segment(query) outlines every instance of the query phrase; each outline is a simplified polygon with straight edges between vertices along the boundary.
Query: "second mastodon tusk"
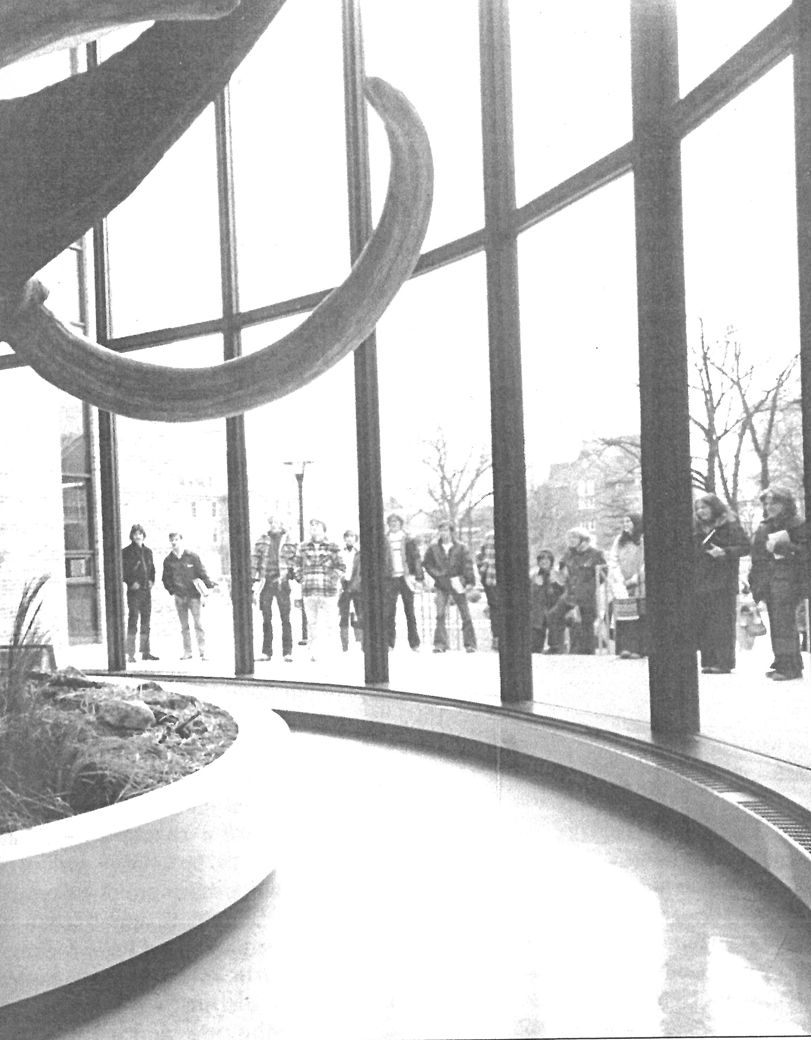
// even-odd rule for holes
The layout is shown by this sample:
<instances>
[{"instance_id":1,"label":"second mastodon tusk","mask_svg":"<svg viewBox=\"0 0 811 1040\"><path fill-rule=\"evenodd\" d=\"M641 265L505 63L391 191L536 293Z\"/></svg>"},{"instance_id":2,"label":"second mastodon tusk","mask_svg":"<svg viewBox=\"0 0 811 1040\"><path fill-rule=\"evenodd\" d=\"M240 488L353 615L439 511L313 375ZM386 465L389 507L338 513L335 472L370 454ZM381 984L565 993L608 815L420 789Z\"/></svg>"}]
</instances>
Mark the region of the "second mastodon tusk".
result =
<instances>
[{"instance_id":1,"label":"second mastodon tusk","mask_svg":"<svg viewBox=\"0 0 811 1040\"><path fill-rule=\"evenodd\" d=\"M330 293L298 328L275 343L255 353L205 368L179 368L149 364L115 353L70 331L43 304L45 289L32 279L17 300L7 298L0 310L0 338L48 382L104 410L143 420L178 422L228 417L280 398L308 383L356 348L370 334L386 307L415 267L430 216L433 178L430 145L419 117L402 94L380 79L367 79L365 94L385 124L391 152L391 166L387 196L379 223L344 283Z\"/></svg>"}]
</instances>

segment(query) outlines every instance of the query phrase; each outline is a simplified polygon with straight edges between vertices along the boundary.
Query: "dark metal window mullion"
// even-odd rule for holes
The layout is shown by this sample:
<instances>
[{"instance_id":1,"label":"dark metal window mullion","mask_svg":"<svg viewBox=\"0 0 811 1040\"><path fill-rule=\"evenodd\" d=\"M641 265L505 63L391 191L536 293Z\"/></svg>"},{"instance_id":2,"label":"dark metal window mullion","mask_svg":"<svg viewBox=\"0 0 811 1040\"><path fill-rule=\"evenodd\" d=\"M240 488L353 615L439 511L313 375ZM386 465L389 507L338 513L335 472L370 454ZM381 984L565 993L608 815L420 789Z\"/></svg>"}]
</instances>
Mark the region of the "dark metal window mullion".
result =
<instances>
[{"instance_id":1,"label":"dark metal window mullion","mask_svg":"<svg viewBox=\"0 0 811 1040\"><path fill-rule=\"evenodd\" d=\"M120 538L121 529L119 472L116 416L110 412L98 411L101 519L102 523L102 549L108 660L108 667L112 672L125 669L125 645L123 583ZM96 341L104 347L111 337L109 257L106 219L95 223L92 230L94 274ZM94 41L87 46L87 60L88 70L98 66L97 48Z\"/></svg>"},{"instance_id":2,"label":"dark metal window mullion","mask_svg":"<svg viewBox=\"0 0 811 1040\"><path fill-rule=\"evenodd\" d=\"M678 99L678 62L676 17L674 0L632 0L631 15L633 121L636 153L634 173L641 421L641 458L645 538L647 617L651 650L649 661L651 728L656 731L689 734L700 729L696 653L691 633L693 585L692 502L680 145L671 114Z\"/></svg>"},{"instance_id":3,"label":"dark metal window mullion","mask_svg":"<svg viewBox=\"0 0 811 1040\"><path fill-rule=\"evenodd\" d=\"M485 226L490 372L490 385L496 561L501 617L499 636L501 700L506 703L532 700L532 662L530 648L529 558L519 310L517 234L513 228L516 210L515 193L508 0L480 0L479 6Z\"/></svg>"},{"instance_id":4,"label":"dark metal window mullion","mask_svg":"<svg viewBox=\"0 0 811 1040\"><path fill-rule=\"evenodd\" d=\"M232 608L235 663L235 675L248 675L254 673L252 581L248 474L244 414L226 418L226 451ZM215 123L219 216L221 278L223 313L224 358L228 360L241 356L241 332L234 319L238 311L238 286L236 228L230 112L230 93L227 86L215 99Z\"/></svg>"},{"instance_id":5,"label":"dark metal window mullion","mask_svg":"<svg viewBox=\"0 0 811 1040\"><path fill-rule=\"evenodd\" d=\"M362 585L361 589L364 641L365 682L370 685L388 684L388 644L385 622L385 582L383 564L386 548L384 524L376 337L374 331L355 352L354 358L360 541L362 556ZM363 92L365 75L359 0L343 0L344 84L350 245L351 261L355 262L372 232L370 172L365 98Z\"/></svg>"},{"instance_id":6,"label":"dark metal window mullion","mask_svg":"<svg viewBox=\"0 0 811 1040\"><path fill-rule=\"evenodd\" d=\"M795 34L794 75L795 152L796 176L800 333L800 358L802 410L804 487L806 517L811 517L811 6L804 0L795 0L791 9Z\"/></svg>"}]
</instances>

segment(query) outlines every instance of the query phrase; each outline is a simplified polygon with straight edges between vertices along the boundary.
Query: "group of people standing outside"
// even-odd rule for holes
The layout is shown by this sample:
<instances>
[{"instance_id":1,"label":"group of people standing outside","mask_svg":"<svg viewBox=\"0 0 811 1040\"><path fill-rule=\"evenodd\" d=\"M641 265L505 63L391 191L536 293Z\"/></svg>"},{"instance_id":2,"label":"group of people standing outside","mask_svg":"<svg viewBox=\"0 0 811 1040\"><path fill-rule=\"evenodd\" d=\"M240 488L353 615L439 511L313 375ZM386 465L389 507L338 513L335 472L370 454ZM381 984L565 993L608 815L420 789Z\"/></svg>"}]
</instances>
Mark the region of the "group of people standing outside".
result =
<instances>
[{"instance_id":1,"label":"group of people standing outside","mask_svg":"<svg viewBox=\"0 0 811 1040\"><path fill-rule=\"evenodd\" d=\"M633 512L624 517L621 528L607 556L593 544L592 535L586 528L574 527L567 532L567 546L557 565L554 553L549 549L542 549L536 557L536 567L530 575L531 591L532 652L550 654L570 653L590 655L595 653L597 642L598 604L601 600L610 614L610 621L614 628L616 653L623 659L643 657L646 653L646 641L644 611L644 550L642 516Z\"/></svg>"},{"instance_id":2,"label":"group of people standing outside","mask_svg":"<svg viewBox=\"0 0 811 1040\"><path fill-rule=\"evenodd\" d=\"M799 679L803 673L798 610L808 594L808 559L806 525L799 515L795 498L789 488L777 485L762 491L763 518L751 540L733 511L714 493L701 494L694 500L693 609L691 638L699 652L702 674L728 674L735 668L740 588L748 588L755 603L765 604L774 659L766 675L777 682ZM567 547L556 568L554 554L545 548L538 555L532 581L532 648L535 653L595 653L598 601L606 604L606 623L614 627L615 651L623 659L646 656L649 648L645 617L644 533L641 514L627 514L607 556L593 545L590 533L582 528L573 528L567 534ZM741 560L751 557L749 571L743 575Z\"/></svg>"},{"instance_id":3,"label":"group of people standing outside","mask_svg":"<svg viewBox=\"0 0 811 1040\"><path fill-rule=\"evenodd\" d=\"M268 531L259 538L253 551L253 577L263 621L262 661L273 657L273 603L281 624L283 660L293 660L290 581L299 581L307 634L307 653L316 661L331 641L330 631L337 619L342 651L349 651L352 642L363 643L363 611L360 594L361 562L357 536L353 530L344 531L342 547L326 538L326 527L320 519L310 521L310 539L299 544L291 543L280 519L270 516ZM446 621L449 602L454 602L461 613L465 650L476 651L476 638L465 592L477 583L471 554L465 545L456 539L452 523L440 521L435 539L422 556L417 541L406 532L402 516L393 512L388 517L384 568L385 584L385 630L390 648L395 646L398 602L402 602L406 623L407 642L412 651L420 650L421 641L415 608L415 592L429 574L435 590L436 618L433 652L447 652L449 643Z\"/></svg>"},{"instance_id":4,"label":"group of people standing outside","mask_svg":"<svg viewBox=\"0 0 811 1040\"><path fill-rule=\"evenodd\" d=\"M198 555L184 548L182 533L170 531L169 538L171 550L163 562L162 583L167 592L172 596L180 624L183 648L182 659L192 659L192 644L189 618L193 621L199 657L206 661L206 636L202 621L202 608L203 600L208 591L217 587L216 583L210 578ZM131 663L135 661L136 638L138 638L142 660L153 661L160 659L151 652L152 589L155 583L156 573L152 550L146 546L146 532L140 524L134 524L130 531L130 542L122 550L122 577L127 590L126 594L128 611L126 641L127 660Z\"/></svg>"},{"instance_id":5,"label":"group of people standing outside","mask_svg":"<svg viewBox=\"0 0 811 1040\"><path fill-rule=\"evenodd\" d=\"M775 485L762 492L763 518L751 540L732 510L714 493L701 494L694 502L694 586L692 631L703 674L726 674L735 668L739 593L744 579L755 602L765 604L774 657L767 674L774 682L799 679L803 671L797 613L807 594L807 534L791 490ZM628 513L607 555L594 545L589 531L578 526L568 531L566 549L558 561L551 549L540 550L530 576L533 653L594 654L597 643L598 602L606 604L606 621L614 630L615 653L622 659L645 657L649 650L645 619L644 537L642 515ZM291 580L300 583L309 657L315 661L329 645L336 621L342 650L363 641L363 610L361 602L361 559L356 532L345 530L342 547L327 538L326 524L313 518L306 542L291 542L280 518L270 516L267 530L254 545L252 560L255 599L263 618L261 659L270 660L274 652L273 604L280 620L282 659L293 661ZM448 651L447 613L451 602L458 608L465 651L475 652L478 644L467 598L480 580L487 598L494 649L498 647L502 619L493 531L486 538L475 558L456 534L452 522L442 520L424 554L406 530L402 515L388 515L385 562L385 628L390 648L395 646L398 602L403 601L408 647L419 651L421 643L415 608L415 593L429 575L435 595L434 653ZM169 534L171 550L163 561L162 584L172 597L180 624L184 659L192 658L191 618L201 659L205 659L206 647L201 608L206 592L216 587L197 554L185 549L180 532ZM156 576L152 551L146 546L143 526L134 524L122 553L123 579L127 588L127 660L133 662L139 629L141 659L157 661L150 644L151 592ZM741 559L752 558L747 578L742 579Z\"/></svg>"}]
</instances>

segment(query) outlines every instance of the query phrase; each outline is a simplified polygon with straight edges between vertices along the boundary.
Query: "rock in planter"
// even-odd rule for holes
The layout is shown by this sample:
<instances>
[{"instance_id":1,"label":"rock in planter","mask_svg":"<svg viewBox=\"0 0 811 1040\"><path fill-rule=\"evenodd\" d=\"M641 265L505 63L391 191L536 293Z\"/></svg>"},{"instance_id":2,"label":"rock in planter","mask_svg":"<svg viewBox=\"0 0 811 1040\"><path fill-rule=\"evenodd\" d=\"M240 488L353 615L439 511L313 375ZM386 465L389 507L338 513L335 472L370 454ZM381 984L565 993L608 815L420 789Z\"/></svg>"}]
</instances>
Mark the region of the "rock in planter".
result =
<instances>
[{"instance_id":1,"label":"rock in planter","mask_svg":"<svg viewBox=\"0 0 811 1040\"><path fill-rule=\"evenodd\" d=\"M140 731L148 729L154 724L155 718L151 709L144 701L134 700L109 699L102 702L98 707L97 716L106 723L115 727Z\"/></svg>"}]
</instances>

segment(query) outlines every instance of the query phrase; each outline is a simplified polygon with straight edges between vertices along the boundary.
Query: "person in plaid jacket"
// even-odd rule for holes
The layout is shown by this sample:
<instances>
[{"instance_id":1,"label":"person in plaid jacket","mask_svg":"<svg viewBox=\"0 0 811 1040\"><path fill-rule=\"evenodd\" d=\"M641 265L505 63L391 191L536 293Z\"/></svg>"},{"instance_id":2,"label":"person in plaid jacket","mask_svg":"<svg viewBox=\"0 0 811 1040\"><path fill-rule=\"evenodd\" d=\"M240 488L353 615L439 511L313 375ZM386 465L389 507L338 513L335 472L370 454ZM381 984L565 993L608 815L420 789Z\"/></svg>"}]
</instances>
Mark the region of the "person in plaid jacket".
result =
<instances>
[{"instance_id":1,"label":"person in plaid jacket","mask_svg":"<svg viewBox=\"0 0 811 1040\"><path fill-rule=\"evenodd\" d=\"M297 580L301 583L303 600L307 622L308 644L312 661L316 661L322 646L329 645L331 632L336 614L335 605L345 565L339 546L333 542L327 541L325 523L314 518L310 523L310 539L300 544L293 559L293 569Z\"/></svg>"}]
</instances>

